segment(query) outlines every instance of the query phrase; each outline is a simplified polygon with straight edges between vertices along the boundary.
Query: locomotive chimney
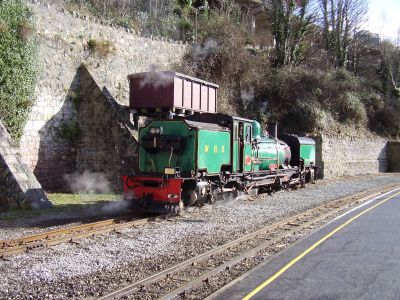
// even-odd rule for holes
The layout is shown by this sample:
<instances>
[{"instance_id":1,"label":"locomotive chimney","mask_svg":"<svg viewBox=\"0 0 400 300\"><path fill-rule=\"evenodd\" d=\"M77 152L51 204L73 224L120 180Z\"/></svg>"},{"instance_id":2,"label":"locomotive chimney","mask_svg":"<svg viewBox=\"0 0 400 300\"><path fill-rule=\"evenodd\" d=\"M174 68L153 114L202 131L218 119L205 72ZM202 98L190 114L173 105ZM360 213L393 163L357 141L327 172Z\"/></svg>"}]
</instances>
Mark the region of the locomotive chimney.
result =
<instances>
[{"instance_id":1,"label":"locomotive chimney","mask_svg":"<svg viewBox=\"0 0 400 300\"><path fill-rule=\"evenodd\" d=\"M269 134L276 139L277 139L278 135L277 124L275 121L274 123L270 123L268 127L269 127L268 130Z\"/></svg>"}]
</instances>

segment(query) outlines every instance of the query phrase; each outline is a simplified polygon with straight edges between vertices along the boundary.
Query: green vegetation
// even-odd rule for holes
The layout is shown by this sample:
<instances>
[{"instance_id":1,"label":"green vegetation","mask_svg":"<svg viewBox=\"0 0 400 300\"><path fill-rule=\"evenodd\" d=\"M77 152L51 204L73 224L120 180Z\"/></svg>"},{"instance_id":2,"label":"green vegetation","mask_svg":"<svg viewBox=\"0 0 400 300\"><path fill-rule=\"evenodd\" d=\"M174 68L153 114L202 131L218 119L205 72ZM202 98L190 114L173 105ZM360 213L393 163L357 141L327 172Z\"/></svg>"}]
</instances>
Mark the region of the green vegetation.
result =
<instances>
[{"instance_id":1,"label":"green vegetation","mask_svg":"<svg viewBox=\"0 0 400 300\"><path fill-rule=\"evenodd\" d=\"M79 125L77 121L69 121L67 122L61 123L58 129L58 136L63 139L71 143L74 143L79 136L81 132Z\"/></svg>"},{"instance_id":2,"label":"green vegetation","mask_svg":"<svg viewBox=\"0 0 400 300\"><path fill-rule=\"evenodd\" d=\"M120 195L114 194L77 194L55 193L49 193L48 196L50 200L56 208L66 207L76 205L88 205L95 204L101 202L105 202L118 200L121 198Z\"/></svg>"},{"instance_id":3,"label":"green vegetation","mask_svg":"<svg viewBox=\"0 0 400 300\"><path fill-rule=\"evenodd\" d=\"M30 18L31 14L25 5L22 0L5 0L0 2L0 113L1 119L13 138L18 141L20 138L34 99L34 93L38 75L37 53L37 46L33 37L34 28Z\"/></svg>"},{"instance_id":4,"label":"green vegetation","mask_svg":"<svg viewBox=\"0 0 400 300\"><path fill-rule=\"evenodd\" d=\"M69 91L68 94L69 99L72 101L74 108L77 111L79 108L80 104L82 100L80 96L79 92L77 92Z\"/></svg>"},{"instance_id":5,"label":"green vegetation","mask_svg":"<svg viewBox=\"0 0 400 300\"><path fill-rule=\"evenodd\" d=\"M32 218L43 215L47 215L50 213L68 213L75 212L79 213L82 212L82 209L86 208L100 204L104 204L113 201L119 200L121 199L120 195L114 194L75 194L55 193L51 193L47 195L55 207L49 209L37 210L24 210L16 208L6 212L0 214L0 218L4 220L11 220L19 218Z\"/></svg>"},{"instance_id":6,"label":"green vegetation","mask_svg":"<svg viewBox=\"0 0 400 300\"><path fill-rule=\"evenodd\" d=\"M302 67L282 67L284 68L273 69L267 74L259 84L258 89L259 93L256 97L259 103L258 107L262 106L264 102L263 99L269 99L267 109L270 120L278 121L292 131L300 133L302 132L325 131L335 123L343 123L348 125L354 123L357 128L365 127L367 120L366 109L365 109L362 88L356 76L350 72L340 68L336 69L334 68L328 71L312 70Z\"/></svg>"},{"instance_id":7,"label":"green vegetation","mask_svg":"<svg viewBox=\"0 0 400 300\"><path fill-rule=\"evenodd\" d=\"M187 54L178 69L182 72L220 84L219 102L218 110L257 119L263 124L273 121L279 122L281 130L302 134L322 132L338 133L349 130L371 130L388 137L396 138L400 137L400 48L387 41L381 41L369 32L357 31L357 26L362 22L366 10L364 2L357 0L329 1L325 0L311 1L290 1L268 0L266 4L272 17L272 33L276 42L268 48L259 51L250 46L256 44L248 33L245 21L245 15L237 17L232 9L227 6L220 6L199 17L198 45L193 46ZM320 4L317 8L311 5ZM350 11L345 7L353 7Z\"/></svg>"}]
</instances>

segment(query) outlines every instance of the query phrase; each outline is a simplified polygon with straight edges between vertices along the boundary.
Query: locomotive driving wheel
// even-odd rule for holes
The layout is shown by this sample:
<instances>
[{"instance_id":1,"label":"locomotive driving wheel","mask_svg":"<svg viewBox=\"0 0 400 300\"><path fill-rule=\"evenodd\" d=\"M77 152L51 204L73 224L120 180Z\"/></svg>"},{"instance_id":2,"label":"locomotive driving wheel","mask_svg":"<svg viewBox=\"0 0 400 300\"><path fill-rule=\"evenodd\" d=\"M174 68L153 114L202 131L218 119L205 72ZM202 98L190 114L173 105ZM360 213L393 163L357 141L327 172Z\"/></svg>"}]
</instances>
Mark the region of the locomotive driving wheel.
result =
<instances>
[{"instance_id":1,"label":"locomotive driving wheel","mask_svg":"<svg viewBox=\"0 0 400 300\"><path fill-rule=\"evenodd\" d=\"M208 203L211 204L215 204L215 203L217 199L215 191L213 193L209 193L206 198Z\"/></svg>"}]
</instances>

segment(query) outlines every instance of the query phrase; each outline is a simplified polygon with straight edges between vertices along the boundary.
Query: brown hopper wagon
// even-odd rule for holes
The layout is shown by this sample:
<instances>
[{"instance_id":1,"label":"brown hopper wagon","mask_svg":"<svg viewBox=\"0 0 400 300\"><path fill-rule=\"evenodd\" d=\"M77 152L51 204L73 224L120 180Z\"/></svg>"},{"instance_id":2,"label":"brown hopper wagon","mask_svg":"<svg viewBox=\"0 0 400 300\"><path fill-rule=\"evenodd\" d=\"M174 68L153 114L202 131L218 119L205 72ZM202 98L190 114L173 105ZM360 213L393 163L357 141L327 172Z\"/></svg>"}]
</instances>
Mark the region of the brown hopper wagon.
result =
<instances>
[{"instance_id":1,"label":"brown hopper wagon","mask_svg":"<svg viewBox=\"0 0 400 300\"><path fill-rule=\"evenodd\" d=\"M208 82L182 74L174 72L145 72L129 75L128 77L130 88L130 108L135 110L140 114L162 113L169 112L179 114L189 115L197 113L216 113L217 109L217 95L219 86L215 84Z\"/></svg>"}]
</instances>

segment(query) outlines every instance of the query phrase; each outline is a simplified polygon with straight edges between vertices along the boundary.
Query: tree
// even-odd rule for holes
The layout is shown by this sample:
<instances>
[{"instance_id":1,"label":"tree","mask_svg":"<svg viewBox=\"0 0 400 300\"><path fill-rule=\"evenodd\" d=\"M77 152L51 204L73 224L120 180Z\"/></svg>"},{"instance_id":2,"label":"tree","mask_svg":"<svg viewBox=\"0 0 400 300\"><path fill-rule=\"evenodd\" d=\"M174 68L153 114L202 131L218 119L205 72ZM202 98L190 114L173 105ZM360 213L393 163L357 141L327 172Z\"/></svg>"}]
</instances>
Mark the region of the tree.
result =
<instances>
[{"instance_id":1,"label":"tree","mask_svg":"<svg viewBox=\"0 0 400 300\"><path fill-rule=\"evenodd\" d=\"M312 42L308 38L309 34L313 32L314 13L310 0L264 0L264 4L272 22L272 31L275 41L275 56L274 65L278 67L286 65L295 65L300 63L307 56Z\"/></svg>"},{"instance_id":2,"label":"tree","mask_svg":"<svg viewBox=\"0 0 400 300\"><path fill-rule=\"evenodd\" d=\"M400 98L400 49L395 46L389 41L383 41L381 44L381 53L382 57L381 61L382 65L383 76L382 80L383 84L383 90L385 94L391 93L395 95L396 97Z\"/></svg>"},{"instance_id":3,"label":"tree","mask_svg":"<svg viewBox=\"0 0 400 300\"><path fill-rule=\"evenodd\" d=\"M354 37L360 29L361 26L365 20L367 9L367 2L364 0L319 0L321 20L323 31L323 36L324 46L335 66L340 67L349 67L353 64L348 59L354 42Z\"/></svg>"}]
</instances>

